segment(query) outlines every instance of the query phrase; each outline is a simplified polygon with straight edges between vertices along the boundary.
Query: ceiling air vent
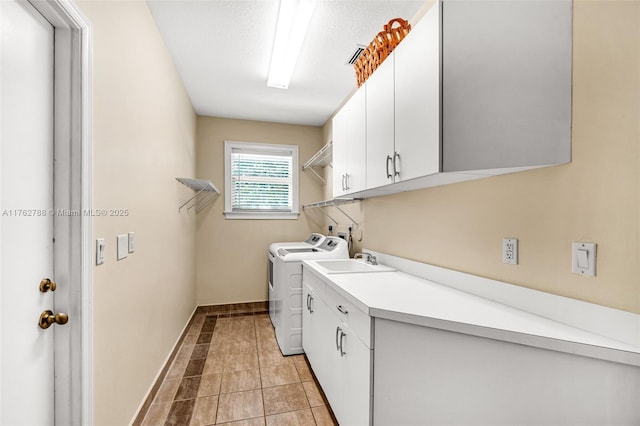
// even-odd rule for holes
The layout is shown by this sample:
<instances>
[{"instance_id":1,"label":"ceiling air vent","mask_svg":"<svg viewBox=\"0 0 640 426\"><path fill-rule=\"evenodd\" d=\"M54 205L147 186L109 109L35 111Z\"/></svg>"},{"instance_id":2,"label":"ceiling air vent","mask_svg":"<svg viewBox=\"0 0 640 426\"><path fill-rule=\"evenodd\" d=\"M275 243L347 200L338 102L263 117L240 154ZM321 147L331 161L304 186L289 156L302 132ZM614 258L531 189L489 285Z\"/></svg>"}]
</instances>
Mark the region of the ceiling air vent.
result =
<instances>
[{"instance_id":1,"label":"ceiling air vent","mask_svg":"<svg viewBox=\"0 0 640 426\"><path fill-rule=\"evenodd\" d=\"M358 58L359 58L366 48L366 46L362 45L357 45L354 51L353 51L345 65L354 65Z\"/></svg>"}]
</instances>

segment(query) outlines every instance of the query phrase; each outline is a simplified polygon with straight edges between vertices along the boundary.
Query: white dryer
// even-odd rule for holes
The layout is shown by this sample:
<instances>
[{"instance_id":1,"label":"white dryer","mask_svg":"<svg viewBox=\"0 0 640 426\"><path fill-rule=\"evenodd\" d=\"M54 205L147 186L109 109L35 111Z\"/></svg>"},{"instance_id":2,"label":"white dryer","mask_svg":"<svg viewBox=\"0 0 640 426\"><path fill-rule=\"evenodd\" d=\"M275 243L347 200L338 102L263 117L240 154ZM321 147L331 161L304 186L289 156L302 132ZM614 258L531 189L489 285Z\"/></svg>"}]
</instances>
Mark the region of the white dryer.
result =
<instances>
[{"instance_id":1,"label":"white dryer","mask_svg":"<svg viewBox=\"0 0 640 426\"><path fill-rule=\"evenodd\" d=\"M271 321L274 327L276 327L278 319L275 314L277 311L281 310L281 307L277 306L281 301L282 298L277 296L275 290L273 283L275 257L278 250L282 248L287 249L306 249L315 248L322 244L326 238L326 236L316 233L312 233L305 241L293 242L277 242L270 245L268 253L268 285L269 307L269 312Z\"/></svg>"},{"instance_id":2,"label":"white dryer","mask_svg":"<svg viewBox=\"0 0 640 426\"><path fill-rule=\"evenodd\" d=\"M329 236L318 247L298 248L281 248L276 251L273 267L274 307L274 314L272 319L275 329L277 341L283 355L303 354L302 343L302 260L335 259L345 259L349 257L347 242L341 238Z\"/></svg>"}]
</instances>

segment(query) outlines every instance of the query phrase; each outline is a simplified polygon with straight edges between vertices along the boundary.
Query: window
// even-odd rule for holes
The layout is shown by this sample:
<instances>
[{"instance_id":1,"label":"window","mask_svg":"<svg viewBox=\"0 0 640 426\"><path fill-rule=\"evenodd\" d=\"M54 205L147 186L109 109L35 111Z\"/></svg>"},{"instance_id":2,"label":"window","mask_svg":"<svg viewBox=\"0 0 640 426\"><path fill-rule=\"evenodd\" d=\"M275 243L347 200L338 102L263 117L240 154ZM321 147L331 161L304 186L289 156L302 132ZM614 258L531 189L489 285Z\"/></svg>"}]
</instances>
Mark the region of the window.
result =
<instances>
[{"instance_id":1,"label":"window","mask_svg":"<svg viewBox=\"0 0 640 426\"><path fill-rule=\"evenodd\" d=\"M225 141L225 214L228 219L296 219L298 215L298 147L294 145L281 145L241 142Z\"/></svg>"}]
</instances>

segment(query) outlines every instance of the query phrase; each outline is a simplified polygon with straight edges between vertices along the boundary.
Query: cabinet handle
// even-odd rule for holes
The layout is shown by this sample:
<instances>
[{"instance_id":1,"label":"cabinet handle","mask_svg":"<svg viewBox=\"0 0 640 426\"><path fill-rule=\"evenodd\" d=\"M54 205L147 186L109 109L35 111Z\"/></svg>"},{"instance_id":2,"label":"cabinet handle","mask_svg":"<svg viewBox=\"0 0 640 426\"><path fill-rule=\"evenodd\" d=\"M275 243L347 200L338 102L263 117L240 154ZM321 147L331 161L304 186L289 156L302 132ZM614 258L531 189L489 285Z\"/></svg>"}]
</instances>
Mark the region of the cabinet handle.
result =
<instances>
[{"instance_id":1,"label":"cabinet handle","mask_svg":"<svg viewBox=\"0 0 640 426\"><path fill-rule=\"evenodd\" d=\"M310 313L312 313L314 312L312 306L313 297L312 297L310 293L308 296L309 297L308 308Z\"/></svg>"},{"instance_id":2,"label":"cabinet handle","mask_svg":"<svg viewBox=\"0 0 640 426\"><path fill-rule=\"evenodd\" d=\"M337 305L336 307L339 312L345 315L349 314L348 313L348 311L341 305Z\"/></svg>"},{"instance_id":3,"label":"cabinet handle","mask_svg":"<svg viewBox=\"0 0 640 426\"><path fill-rule=\"evenodd\" d=\"M339 348L340 356L343 357L346 353L343 349L343 338L347 336L346 335L342 330L340 331Z\"/></svg>"},{"instance_id":4,"label":"cabinet handle","mask_svg":"<svg viewBox=\"0 0 640 426\"><path fill-rule=\"evenodd\" d=\"M343 174L342 176L341 187L342 185L342 190L344 191L346 190L345 185L346 174Z\"/></svg>"},{"instance_id":5,"label":"cabinet handle","mask_svg":"<svg viewBox=\"0 0 640 426\"><path fill-rule=\"evenodd\" d=\"M393 160L393 159L391 156L387 155L386 160L386 175L388 179L391 179L393 177L389 170L389 162Z\"/></svg>"},{"instance_id":6,"label":"cabinet handle","mask_svg":"<svg viewBox=\"0 0 640 426\"><path fill-rule=\"evenodd\" d=\"M337 327L336 330L335 340L336 342L336 350L340 351L339 340L339 333L341 333L341 331L340 327Z\"/></svg>"},{"instance_id":7,"label":"cabinet handle","mask_svg":"<svg viewBox=\"0 0 640 426\"><path fill-rule=\"evenodd\" d=\"M394 155L393 163L394 169L394 176L399 176L400 174L400 169L399 165L400 161L400 154L396 152Z\"/></svg>"},{"instance_id":8,"label":"cabinet handle","mask_svg":"<svg viewBox=\"0 0 640 426\"><path fill-rule=\"evenodd\" d=\"M350 189L349 184L349 176L350 176L347 172L345 175L345 190L349 190Z\"/></svg>"},{"instance_id":9,"label":"cabinet handle","mask_svg":"<svg viewBox=\"0 0 640 426\"><path fill-rule=\"evenodd\" d=\"M310 294L307 294L306 303L307 310L310 312L310 307L309 302Z\"/></svg>"}]
</instances>

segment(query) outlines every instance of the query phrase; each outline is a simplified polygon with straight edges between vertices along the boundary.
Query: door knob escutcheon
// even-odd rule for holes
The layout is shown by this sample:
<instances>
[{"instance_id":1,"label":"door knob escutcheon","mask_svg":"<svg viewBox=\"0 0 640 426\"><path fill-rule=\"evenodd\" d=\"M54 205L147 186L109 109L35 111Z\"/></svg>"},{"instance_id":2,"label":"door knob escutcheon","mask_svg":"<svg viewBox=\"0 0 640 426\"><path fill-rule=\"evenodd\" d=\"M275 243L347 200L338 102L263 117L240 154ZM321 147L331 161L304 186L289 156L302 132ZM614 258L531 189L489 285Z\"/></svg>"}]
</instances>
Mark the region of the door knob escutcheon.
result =
<instances>
[{"instance_id":1,"label":"door knob escutcheon","mask_svg":"<svg viewBox=\"0 0 640 426\"><path fill-rule=\"evenodd\" d=\"M41 292L45 293L49 291L55 291L57 287L57 284L53 281L52 281L48 278L43 278L40 283L39 288Z\"/></svg>"},{"instance_id":2,"label":"door knob escutcheon","mask_svg":"<svg viewBox=\"0 0 640 426\"><path fill-rule=\"evenodd\" d=\"M45 329L49 328L53 324L66 324L69 318L66 313L59 313L55 314L50 310L46 310L42 312L39 320L39 324L40 328Z\"/></svg>"}]
</instances>

